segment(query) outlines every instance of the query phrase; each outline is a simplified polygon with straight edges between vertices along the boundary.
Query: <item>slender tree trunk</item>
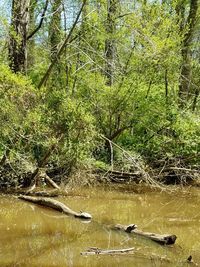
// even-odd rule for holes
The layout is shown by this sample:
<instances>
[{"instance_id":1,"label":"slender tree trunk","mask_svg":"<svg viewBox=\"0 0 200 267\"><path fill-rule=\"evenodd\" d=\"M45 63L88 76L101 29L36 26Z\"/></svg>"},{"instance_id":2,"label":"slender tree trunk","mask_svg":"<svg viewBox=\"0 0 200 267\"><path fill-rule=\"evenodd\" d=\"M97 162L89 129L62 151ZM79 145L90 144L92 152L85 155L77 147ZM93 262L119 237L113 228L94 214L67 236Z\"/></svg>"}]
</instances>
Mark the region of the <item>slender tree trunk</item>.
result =
<instances>
[{"instance_id":1,"label":"slender tree trunk","mask_svg":"<svg viewBox=\"0 0 200 267\"><path fill-rule=\"evenodd\" d=\"M179 97L181 106L185 105L191 96L192 82L192 76L191 55L191 47L193 39L193 35L196 23L197 17L198 4L198 0L190 0L190 5L189 14L184 28L184 31L187 27L187 30L184 35L182 44L182 48L181 52L182 56L182 63L180 76L179 91ZM183 23L181 23L181 28L183 28ZM180 10L183 10L182 6ZM181 32L182 34L182 29Z\"/></svg>"},{"instance_id":2,"label":"slender tree trunk","mask_svg":"<svg viewBox=\"0 0 200 267\"><path fill-rule=\"evenodd\" d=\"M106 60L105 75L107 79L106 85L107 84L108 86L112 86L114 82L115 63L116 57L116 43L115 39L116 27L116 23L115 19L116 19L119 7L119 1L117 0L108 0L107 3L107 22L106 26L107 38L105 42L105 56Z\"/></svg>"},{"instance_id":3,"label":"slender tree trunk","mask_svg":"<svg viewBox=\"0 0 200 267\"><path fill-rule=\"evenodd\" d=\"M30 0L13 0L12 3L11 26L10 31L9 50L9 54L10 68L15 72L21 72L25 73L27 68L27 35L29 23L29 14Z\"/></svg>"},{"instance_id":4,"label":"slender tree trunk","mask_svg":"<svg viewBox=\"0 0 200 267\"><path fill-rule=\"evenodd\" d=\"M52 4L52 8L51 13L53 14L50 22L49 33L49 37L51 49L51 61L55 60L57 56L58 51L58 47L60 43L61 39L61 18L62 4L62 0L54 0Z\"/></svg>"},{"instance_id":5,"label":"slender tree trunk","mask_svg":"<svg viewBox=\"0 0 200 267\"><path fill-rule=\"evenodd\" d=\"M59 48L59 45L61 41L61 12L63 7L62 6L62 0L55 0L52 2L52 6L51 13L53 14L50 22L49 31L49 39L51 48L51 52L50 56L51 62L55 62L55 66L52 75L52 81L53 85L58 85L59 82L61 69L58 60L57 56Z\"/></svg>"},{"instance_id":6,"label":"slender tree trunk","mask_svg":"<svg viewBox=\"0 0 200 267\"><path fill-rule=\"evenodd\" d=\"M73 24L67 36L60 47L59 48L56 57L49 66L41 80L38 86L38 88L41 88L47 81L48 80L53 68L56 64L58 57L59 59L64 50L67 46L70 43L77 38L77 34L74 38L71 38L74 30L77 24L82 13L82 11L86 2L86 0L83 0L82 6L81 7Z\"/></svg>"},{"instance_id":7,"label":"slender tree trunk","mask_svg":"<svg viewBox=\"0 0 200 267\"><path fill-rule=\"evenodd\" d=\"M35 40L34 38L30 38L30 39L27 46L27 52L28 50L27 57L27 67L28 71L32 66L33 68L34 62L34 54L33 52L35 48ZM35 15L35 10L37 3L37 1L35 0L30 0L29 18L29 32L33 32L36 26Z\"/></svg>"}]
</instances>

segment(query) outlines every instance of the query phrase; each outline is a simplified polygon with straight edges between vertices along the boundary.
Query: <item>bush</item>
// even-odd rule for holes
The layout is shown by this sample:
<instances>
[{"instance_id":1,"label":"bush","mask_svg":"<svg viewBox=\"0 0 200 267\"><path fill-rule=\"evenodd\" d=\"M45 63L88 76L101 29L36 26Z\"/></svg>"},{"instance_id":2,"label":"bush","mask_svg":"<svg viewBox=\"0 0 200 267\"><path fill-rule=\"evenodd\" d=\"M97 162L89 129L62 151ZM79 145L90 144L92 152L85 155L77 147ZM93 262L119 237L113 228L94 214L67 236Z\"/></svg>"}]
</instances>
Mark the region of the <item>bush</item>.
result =
<instances>
[{"instance_id":1,"label":"bush","mask_svg":"<svg viewBox=\"0 0 200 267\"><path fill-rule=\"evenodd\" d=\"M2 126L0 130L0 148L1 158L5 153L9 156L10 162L15 162L27 171L34 169L51 147L55 145L56 148L50 156L50 161L57 165L66 165L66 168L72 168L77 162L82 160L86 157L90 156L91 150L93 146L93 139L95 132L93 125L93 117L84 109L83 105L80 101L70 99L66 94L65 90L60 89L51 91L46 88L39 90L34 87L28 79L18 74L13 74L6 66L0 65L0 121Z\"/></svg>"}]
</instances>

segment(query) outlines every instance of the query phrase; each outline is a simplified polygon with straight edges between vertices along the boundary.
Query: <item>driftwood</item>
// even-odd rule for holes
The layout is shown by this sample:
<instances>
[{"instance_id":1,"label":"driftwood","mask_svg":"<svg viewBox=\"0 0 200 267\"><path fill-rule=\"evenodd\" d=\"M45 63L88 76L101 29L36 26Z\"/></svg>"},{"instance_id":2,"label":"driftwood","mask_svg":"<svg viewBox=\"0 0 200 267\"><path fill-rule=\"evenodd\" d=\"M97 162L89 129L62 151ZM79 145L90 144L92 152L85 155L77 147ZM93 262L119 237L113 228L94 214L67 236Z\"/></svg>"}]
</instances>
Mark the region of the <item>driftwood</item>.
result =
<instances>
[{"instance_id":1,"label":"driftwood","mask_svg":"<svg viewBox=\"0 0 200 267\"><path fill-rule=\"evenodd\" d=\"M132 233L137 235L142 236L158 243L162 245L171 245L175 243L177 237L175 236L177 235L167 234L157 234L148 232L144 232L140 230L137 229L137 225L133 224L126 226L118 224L119 225L114 226L114 229L119 230L120 230L124 231L128 233Z\"/></svg>"},{"instance_id":2,"label":"driftwood","mask_svg":"<svg viewBox=\"0 0 200 267\"><path fill-rule=\"evenodd\" d=\"M128 253L134 250L135 248L119 249L107 250L96 248L90 248L85 252L81 252L81 255L86 256L90 255L103 254L107 254L111 255L115 254Z\"/></svg>"},{"instance_id":3,"label":"driftwood","mask_svg":"<svg viewBox=\"0 0 200 267\"><path fill-rule=\"evenodd\" d=\"M73 217L83 219L90 220L91 220L92 216L88 213L84 212L76 212L72 210L64 204L56 200L48 198L42 197L35 197L22 195L17 198L19 198L23 200L31 202L37 204L47 207L49 207L65 214L71 216L75 216Z\"/></svg>"},{"instance_id":4,"label":"driftwood","mask_svg":"<svg viewBox=\"0 0 200 267\"><path fill-rule=\"evenodd\" d=\"M129 256L146 259L152 261L152 260L170 263L170 260L165 256L163 257L152 254L149 255L142 252L142 253L133 247L134 248L118 249L106 250L93 247L95 248L89 248L87 251L79 253L83 256L101 255L116 255L120 256L125 255L126 257Z\"/></svg>"}]
</instances>

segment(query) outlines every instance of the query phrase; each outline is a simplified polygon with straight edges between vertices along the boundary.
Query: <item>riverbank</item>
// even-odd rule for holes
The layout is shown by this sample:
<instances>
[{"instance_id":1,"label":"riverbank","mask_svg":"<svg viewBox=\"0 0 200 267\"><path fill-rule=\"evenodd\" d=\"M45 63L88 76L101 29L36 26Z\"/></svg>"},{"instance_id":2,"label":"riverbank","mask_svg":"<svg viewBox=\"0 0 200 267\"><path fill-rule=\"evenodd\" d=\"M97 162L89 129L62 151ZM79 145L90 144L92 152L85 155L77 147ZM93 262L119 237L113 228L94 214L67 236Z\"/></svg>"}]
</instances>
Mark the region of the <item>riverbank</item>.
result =
<instances>
[{"instance_id":1,"label":"riverbank","mask_svg":"<svg viewBox=\"0 0 200 267\"><path fill-rule=\"evenodd\" d=\"M68 170L63 167L59 167L43 168L41 172L42 173L37 182L37 186L45 187L47 184L45 180L46 175L58 186L62 185L63 186L69 185L72 187L83 185L92 185L94 186L100 184L103 188L104 184L108 185L117 184L126 185L130 185L130 187L136 187L137 184L142 184L143 187L156 188L162 187L163 188L169 185L194 186L200 186L200 172L198 168L195 169L175 166L165 164L164 166L158 166L154 168L147 167L146 169L128 170L119 170L119 168L115 170L111 167L108 169L103 168L91 169L83 169L77 170L70 174L68 174ZM25 190L31 187L35 181L33 178L33 171L26 172L18 167L17 165L6 164L0 167L0 190L3 191L9 190L14 192L14 189L23 189Z\"/></svg>"}]
</instances>

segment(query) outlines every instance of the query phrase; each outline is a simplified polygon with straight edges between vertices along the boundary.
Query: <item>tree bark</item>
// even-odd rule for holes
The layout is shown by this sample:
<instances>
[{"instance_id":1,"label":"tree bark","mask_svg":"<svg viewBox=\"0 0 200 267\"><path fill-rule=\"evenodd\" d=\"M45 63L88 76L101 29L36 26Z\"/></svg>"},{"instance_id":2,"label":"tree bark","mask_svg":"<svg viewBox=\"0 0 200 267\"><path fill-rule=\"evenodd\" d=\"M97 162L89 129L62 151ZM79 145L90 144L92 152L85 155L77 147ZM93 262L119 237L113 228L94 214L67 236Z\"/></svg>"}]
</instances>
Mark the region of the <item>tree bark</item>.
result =
<instances>
[{"instance_id":1,"label":"tree bark","mask_svg":"<svg viewBox=\"0 0 200 267\"><path fill-rule=\"evenodd\" d=\"M52 62L57 59L58 47L61 40L61 10L62 0L54 0L52 6L52 8L51 13L53 14L50 22L49 31L49 38L51 49L51 55L50 53L51 62Z\"/></svg>"},{"instance_id":2,"label":"tree bark","mask_svg":"<svg viewBox=\"0 0 200 267\"><path fill-rule=\"evenodd\" d=\"M27 37L29 22L29 14L30 0L13 0L12 3L12 8L10 33L9 48L9 63L10 67L15 73L18 72L26 73L27 65Z\"/></svg>"}]
</instances>

